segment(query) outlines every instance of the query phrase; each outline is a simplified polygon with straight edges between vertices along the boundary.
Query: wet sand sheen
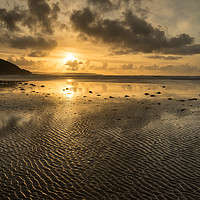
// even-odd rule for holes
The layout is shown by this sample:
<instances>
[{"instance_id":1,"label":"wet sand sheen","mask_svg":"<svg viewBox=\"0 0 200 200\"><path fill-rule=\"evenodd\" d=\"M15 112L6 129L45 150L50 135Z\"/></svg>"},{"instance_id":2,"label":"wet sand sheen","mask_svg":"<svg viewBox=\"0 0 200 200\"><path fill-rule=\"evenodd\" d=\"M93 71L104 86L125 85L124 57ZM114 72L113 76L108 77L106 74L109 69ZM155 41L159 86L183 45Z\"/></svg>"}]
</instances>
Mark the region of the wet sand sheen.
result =
<instances>
[{"instance_id":1,"label":"wet sand sheen","mask_svg":"<svg viewBox=\"0 0 200 200\"><path fill-rule=\"evenodd\" d=\"M2 92L0 100L1 108L1 135L0 139L1 159L1 176L0 191L1 199L200 199L200 172L199 167L200 163L199 108L199 100L191 100L187 98L179 97L177 93L173 96L163 95L164 88L159 95L151 90L141 92L148 92L156 97L145 96L141 98L137 98L124 94L116 98L110 98L104 95L96 96L94 89L92 94L84 94L88 97L80 96L72 100L55 95L37 94L29 92L27 97L25 93L10 93ZM110 95L116 97L116 93Z\"/></svg>"}]
</instances>

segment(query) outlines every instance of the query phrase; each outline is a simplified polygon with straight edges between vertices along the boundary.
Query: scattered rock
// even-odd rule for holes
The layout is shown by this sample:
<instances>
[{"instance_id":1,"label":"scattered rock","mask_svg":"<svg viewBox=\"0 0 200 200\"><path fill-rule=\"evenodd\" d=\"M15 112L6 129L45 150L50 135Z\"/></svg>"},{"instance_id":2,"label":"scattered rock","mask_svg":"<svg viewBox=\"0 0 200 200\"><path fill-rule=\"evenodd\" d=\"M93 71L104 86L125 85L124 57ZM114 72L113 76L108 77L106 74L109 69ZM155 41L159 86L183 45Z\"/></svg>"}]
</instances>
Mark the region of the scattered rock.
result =
<instances>
[{"instance_id":1,"label":"scattered rock","mask_svg":"<svg viewBox=\"0 0 200 200\"><path fill-rule=\"evenodd\" d=\"M168 100L174 100L172 98L168 98Z\"/></svg>"},{"instance_id":2,"label":"scattered rock","mask_svg":"<svg viewBox=\"0 0 200 200\"><path fill-rule=\"evenodd\" d=\"M149 95L149 93L145 93L145 95Z\"/></svg>"},{"instance_id":3,"label":"scattered rock","mask_svg":"<svg viewBox=\"0 0 200 200\"><path fill-rule=\"evenodd\" d=\"M97 94L97 96L102 96L99 94Z\"/></svg>"},{"instance_id":4,"label":"scattered rock","mask_svg":"<svg viewBox=\"0 0 200 200\"><path fill-rule=\"evenodd\" d=\"M165 86L162 87L165 88Z\"/></svg>"},{"instance_id":5,"label":"scattered rock","mask_svg":"<svg viewBox=\"0 0 200 200\"><path fill-rule=\"evenodd\" d=\"M181 109L181 111L185 111L185 109Z\"/></svg>"},{"instance_id":6,"label":"scattered rock","mask_svg":"<svg viewBox=\"0 0 200 200\"><path fill-rule=\"evenodd\" d=\"M41 87L46 87L43 85L41 85Z\"/></svg>"},{"instance_id":7,"label":"scattered rock","mask_svg":"<svg viewBox=\"0 0 200 200\"><path fill-rule=\"evenodd\" d=\"M89 93L94 93L91 91L89 91Z\"/></svg>"},{"instance_id":8,"label":"scattered rock","mask_svg":"<svg viewBox=\"0 0 200 200\"><path fill-rule=\"evenodd\" d=\"M161 94L161 92L157 92L157 94Z\"/></svg>"},{"instance_id":9,"label":"scattered rock","mask_svg":"<svg viewBox=\"0 0 200 200\"><path fill-rule=\"evenodd\" d=\"M150 95L150 97L155 97L155 95Z\"/></svg>"},{"instance_id":10,"label":"scattered rock","mask_svg":"<svg viewBox=\"0 0 200 200\"><path fill-rule=\"evenodd\" d=\"M109 98L115 98L113 96L109 96Z\"/></svg>"},{"instance_id":11,"label":"scattered rock","mask_svg":"<svg viewBox=\"0 0 200 200\"><path fill-rule=\"evenodd\" d=\"M126 97L130 97L127 95L123 96Z\"/></svg>"},{"instance_id":12,"label":"scattered rock","mask_svg":"<svg viewBox=\"0 0 200 200\"><path fill-rule=\"evenodd\" d=\"M193 98L189 99L189 101L196 100L198 99L196 98Z\"/></svg>"}]
</instances>

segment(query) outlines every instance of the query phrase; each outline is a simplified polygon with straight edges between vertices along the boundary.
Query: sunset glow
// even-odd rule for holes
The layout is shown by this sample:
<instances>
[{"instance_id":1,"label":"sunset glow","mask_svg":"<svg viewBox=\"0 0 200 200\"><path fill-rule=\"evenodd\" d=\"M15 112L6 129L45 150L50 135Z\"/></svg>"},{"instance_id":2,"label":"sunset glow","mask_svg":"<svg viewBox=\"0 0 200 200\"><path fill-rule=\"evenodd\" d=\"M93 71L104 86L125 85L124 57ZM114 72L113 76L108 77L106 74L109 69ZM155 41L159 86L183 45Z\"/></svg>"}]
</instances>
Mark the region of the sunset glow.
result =
<instances>
[{"instance_id":1,"label":"sunset glow","mask_svg":"<svg viewBox=\"0 0 200 200\"><path fill-rule=\"evenodd\" d=\"M115 75L200 75L200 45L199 24L200 16L199 12L200 8L200 4L198 0L187 1L171 0L168 1L164 0L157 1L141 0L117 1L111 0L100 1L92 0L79 0L66 2L61 0L19 1L9 1L3 0L1 3L2 11L0 15L0 38L1 44L0 57L23 68L32 72L37 72L52 73L56 72L63 73L71 72L78 73L91 73Z\"/></svg>"},{"instance_id":2,"label":"sunset glow","mask_svg":"<svg viewBox=\"0 0 200 200\"><path fill-rule=\"evenodd\" d=\"M65 59L64 57L64 62L67 63L68 61L72 61L72 63L75 59L76 60L78 59L76 58L75 57L72 53L68 53L66 57Z\"/></svg>"}]
</instances>

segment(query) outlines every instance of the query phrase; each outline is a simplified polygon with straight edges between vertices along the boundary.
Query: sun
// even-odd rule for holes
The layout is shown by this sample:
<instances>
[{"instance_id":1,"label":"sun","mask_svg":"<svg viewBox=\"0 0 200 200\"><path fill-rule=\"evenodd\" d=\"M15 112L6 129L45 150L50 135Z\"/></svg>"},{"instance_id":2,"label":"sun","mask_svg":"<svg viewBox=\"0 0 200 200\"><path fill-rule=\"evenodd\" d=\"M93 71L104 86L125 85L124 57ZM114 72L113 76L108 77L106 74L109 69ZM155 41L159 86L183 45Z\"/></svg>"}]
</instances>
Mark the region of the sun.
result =
<instances>
[{"instance_id":1,"label":"sun","mask_svg":"<svg viewBox=\"0 0 200 200\"><path fill-rule=\"evenodd\" d=\"M66 57L64 59L65 64L66 62L71 61L73 62L74 61L78 59L74 56L75 55L71 53L67 53Z\"/></svg>"}]
</instances>

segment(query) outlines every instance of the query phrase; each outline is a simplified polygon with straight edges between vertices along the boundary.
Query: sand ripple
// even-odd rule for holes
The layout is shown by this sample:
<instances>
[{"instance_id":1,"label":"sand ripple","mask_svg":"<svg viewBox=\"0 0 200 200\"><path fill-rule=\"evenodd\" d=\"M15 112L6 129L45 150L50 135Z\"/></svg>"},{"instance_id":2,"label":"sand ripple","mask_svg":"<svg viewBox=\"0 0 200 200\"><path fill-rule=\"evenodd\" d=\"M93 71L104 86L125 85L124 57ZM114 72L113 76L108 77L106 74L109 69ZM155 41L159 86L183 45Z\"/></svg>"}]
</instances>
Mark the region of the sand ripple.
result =
<instances>
[{"instance_id":1,"label":"sand ripple","mask_svg":"<svg viewBox=\"0 0 200 200\"><path fill-rule=\"evenodd\" d=\"M98 110L95 112L77 116L70 114L71 107L65 102L65 108L51 106L43 108L43 115L38 117L40 120L33 121L23 126L11 125L1 130L0 147L1 153L0 176L1 174L0 189L0 199L86 199L117 199L121 200L126 199L167 199L200 199L200 155L199 116L197 112L192 115L186 115L181 117L178 115L162 114L154 108L153 109L158 118L149 115L145 118L138 115L135 102L133 106L122 107L118 104L113 104L109 106L109 110ZM143 117L146 110L146 104L139 108ZM34 114L36 117L39 112Z\"/></svg>"}]
</instances>

